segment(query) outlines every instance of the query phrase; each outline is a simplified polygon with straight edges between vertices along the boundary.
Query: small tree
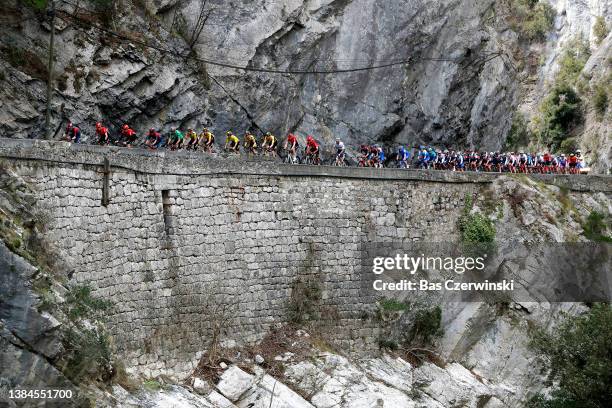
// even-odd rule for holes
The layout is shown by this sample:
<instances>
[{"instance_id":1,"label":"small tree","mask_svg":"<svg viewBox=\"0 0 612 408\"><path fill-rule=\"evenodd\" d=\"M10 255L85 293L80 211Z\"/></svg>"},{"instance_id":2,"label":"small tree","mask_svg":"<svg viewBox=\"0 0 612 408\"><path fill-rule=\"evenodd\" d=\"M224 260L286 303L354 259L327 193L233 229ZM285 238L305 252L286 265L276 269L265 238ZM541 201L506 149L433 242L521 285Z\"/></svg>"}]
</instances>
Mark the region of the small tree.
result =
<instances>
[{"instance_id":1,"label":"small tree","mask_svg":"<svg viewBox=\"0 0 612 408\"><path fill-rule=\"evenodd\" d=\"M567 83L561 83L553 88L540 107L542 114L543 123L540 129L540 141L550 146L554 149L559 148L562 142L570 136L570 132L576 124L582 123L583 117L581 106L582 102L576 91Z\"/></svg>"},{"instance_id":2,"label":"small tree","mask_svg":"<svg viewBox=\"0 0 612 408\"><path fill-rule=\"evenodd\" d=\"M234 297L222 295L216 285L205 291L207 299L203 306L203 316L208 332L209 340L207 350L208 363L215 366L221 350L220 344L223 333L228 327L233 319L235 308Z\"/></svg>"},{"instance_id":3,"label":"small tree","mask_svg":"<svg viewBox=\"0 0 612 408\"><path fill-rule=\"evenodd\" d=\"M595 37L596 45L600 45L607 36L609 32L609 29L603 16L598 16L595 21L593 28L593 33Z\"/></svg>"},{"instance_id":4,"label":"small tree","mask_svg":"<svg viewBox=\"0 0 612 408\"><path fill-rule=\"evenodd\" d=\"M612 338L612 310L609 304L596 304L587 314L577 317L570 317L564 322L552 333L548 333L542 330L536 330L532 335L531 347L540 352L551 371L550 375L552 379L558 381L559 388L553 392L549 398L538 395L528 405L533 408L600 408L609 407L612 400Z\"/></svg>"},{"instance_id":5,"label":"small tree","mask_svg":"<svg viewBox=\"0 0 612 408\"><path fill-rule=\"evenodd\" d=\"M203 31L210 16L215 9L208 7L208 0L202 0L200 4L198 15L196 19L196 22L189 36L186 40L190 48L192 50L194 46L198 41Z\"/></svg>"}]
</instances>

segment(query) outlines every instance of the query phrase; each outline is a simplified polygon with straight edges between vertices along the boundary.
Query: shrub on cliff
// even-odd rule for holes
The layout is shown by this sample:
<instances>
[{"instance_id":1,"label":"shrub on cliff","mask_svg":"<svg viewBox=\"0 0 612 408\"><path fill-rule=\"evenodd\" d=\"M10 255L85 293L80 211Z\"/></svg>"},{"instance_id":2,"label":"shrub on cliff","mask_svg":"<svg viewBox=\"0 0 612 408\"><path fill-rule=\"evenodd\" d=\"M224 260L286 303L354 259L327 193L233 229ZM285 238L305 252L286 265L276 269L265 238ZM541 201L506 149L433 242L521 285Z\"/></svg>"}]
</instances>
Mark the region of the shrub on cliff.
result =
<instances>
[{"instance_id":1,"label":"shrub on cliff","mask_svg":"<svg viewBox=\"0 0 612 408\"><path fill-rule=\"evenodd\" d=\"M601 213L596 211L592 211L586 219L582 225L585 237L593 241L600 242L612 242L612 237L607 235L608 226L606 223L606 216ZM609 218L608 221L609 224Z\"/></svg>"},{"instance_id":2,"label":"shrub on cliff","mask_svg":"<svg viewBox=\"0 0 612 408\"><path fill-rule=\"evenodd\" d=\"M589 41L580 35L566 44L561 58L559 62L559 69L555 80L557 84L565 84L575 86L579 77L591 54Z\"/></svg>"},{"instance_id":3,"label":"shrub on cliff","mask_svg":"<svg viewBox=\"0 0 612 408\"><path fill-rule=\"evenodd\" d=\"M554 87L541 105L540 110L542 114L539 132L539 140L545 145L549 146L554 150L558 149L564 140L570 137L572 129L583 120L583 115L581 107L582 100L574 89L565 82Z\"/></svg>"},{"instance_id":4,"label":"shrub on cliff","mask_svg":"<svg viewBox=\"0 0 612 408\"><path fill-rule=\"evenodd\" d=\"M596 86L593 93L593 105L595 109L597 116L602 119L608 107L609 102L608 91L609 85L605 84L606 83L601 83Z\"/></svg>"},{"instance_id":5,"label":"shrub on cliff","mask_svg":"<svg viewBox=\"0 0 612 408\"><path fill-rule=\"evenodd\" d=\"M595 37L596 45L600 45L607 36L610 30L607 25L605 20L603 16L598 16L593 26L593 33Z\"/></svg>"},{"instance_id":6,"label":"shrub on cliff","mask_svg":"<svg viewBox=\"0 0 612 408\"><path fill-rule=\"evenodd\" d=\"M522 38L529 41L540 41L545 40L547 33L552 29L556 13L554 9L547 2L536 0L512 0L510 4L511 18L511 25L514 30L517 31Z\"/></svg>"},{"instance_id":7,"label":"shrub on cliff","mask_svg":"<svg viewBox=\"0 0 612 408\"><path fill-rule=\"evenodd\" d=\"M505 150L518 150L519 147L526 147L529 143L532 136L530 131L528 125L525 115L520 112L516 112L513 118L513 122L505 143Z\"/></svg>"},{"instance_id":8,"label":"shrub on cliff","mask_svg":"<svg viewBox=\"0 0 612 408\"><path fill-rule=\"evenodd\" d=\"M426 345L431 343L433 339L442 335L443 331L441 327L441 323L442 311L439 305L430 309L418 310L415 314L413 324L410 333L410 341L412 345L416 340L419 344Z\"/></svg>"},{"instance_id":9,"label":"shrub on cliff","mask_svg":"<svg viewBox=\"0 0 612 408\"><path fill-rule=\"evenodd\" d=\"M21 3L36 10L41 11L46 9L48 1L46 0L20 0Z\"/></svg>"},{"instance_id":10,"label":"shrub on cliff","mask_svg":"<svg viewBox=\"0 0 612 408\"><path fill-rule=\"evenodd\" d=\"M531 346L541 354L546 364L550 369L550 378L560 385L549 397L539 395L532 399L528 405L531 408L598 408L609 407L612 400L612 338L612 309L609 304L596 304L588 313L582 316L568 318L552 334L541 330L535 330L532 334Z\"/></svg>"}]
</instances>

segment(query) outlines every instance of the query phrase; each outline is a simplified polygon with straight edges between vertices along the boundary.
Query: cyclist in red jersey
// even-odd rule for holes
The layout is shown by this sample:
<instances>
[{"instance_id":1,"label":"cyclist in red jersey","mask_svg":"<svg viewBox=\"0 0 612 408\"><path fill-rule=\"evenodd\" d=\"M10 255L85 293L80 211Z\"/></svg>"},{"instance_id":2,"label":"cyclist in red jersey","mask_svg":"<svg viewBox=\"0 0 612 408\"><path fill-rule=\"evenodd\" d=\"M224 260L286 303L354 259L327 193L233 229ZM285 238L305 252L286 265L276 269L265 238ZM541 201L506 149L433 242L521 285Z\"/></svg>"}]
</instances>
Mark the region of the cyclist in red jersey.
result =
<instances>
[{"instance_id":1,"label":"cyclist in red jersey","mask_svg":"<svg viewBox=\"0 0 612 408\"><path fill-rule=\"evenodd\" d=\"M74 143L79 143L81 134L80 129L76 126L70 121L69 120L66 130L65 136L67 141L70 141Z\"/></svg>"},{"instance_id":2,"label":"cyclist in red jersey","mask_svg":"<svg viewBox=\"0 0 612 408\"><path fill-rule=\"evenodd\" d=\"M135 131L128 126L130 125L124 124L121 131L121 134L124 139L124 142L123 142L125 146L129 146L138 139Z\"/></svg>"},{"instance_id":3,"label":"cyclist in red jersey","mask_svg":"<svg viewBox=\"0 0 612 408\"><path fill-rule=\"evenodd\" d=\"M98 137L97 143L101 145L105 145L109 143L109 135L108 130L101 122L97 122L99 123L96 123L96 133Z\"/></svg>"},{"instance_id":4,"label":"cyclist in red jersey","mask_svg":"<svg viewBox=\"0 0 612 408\"><path fill-rule=\"evenodd\" d=\"M306 140L306 148L305 152L306 156L310 156L313 160L313 164L318 164L319 160L319 146L315 139L310 135L309 135Z\"/></svg>"},{"instance_id":5,"label":"cyclist in red jersey","mask_svg":"<svg viewBox=\"0 0 612 408\"><path fill-rule=\"evenodd\" d=\"M296 156L299 145L296 135L290 133L287 137L283 147L288 153L291 157L293 162L295 162L297 158Z\"/></svg>"}]
</instances>

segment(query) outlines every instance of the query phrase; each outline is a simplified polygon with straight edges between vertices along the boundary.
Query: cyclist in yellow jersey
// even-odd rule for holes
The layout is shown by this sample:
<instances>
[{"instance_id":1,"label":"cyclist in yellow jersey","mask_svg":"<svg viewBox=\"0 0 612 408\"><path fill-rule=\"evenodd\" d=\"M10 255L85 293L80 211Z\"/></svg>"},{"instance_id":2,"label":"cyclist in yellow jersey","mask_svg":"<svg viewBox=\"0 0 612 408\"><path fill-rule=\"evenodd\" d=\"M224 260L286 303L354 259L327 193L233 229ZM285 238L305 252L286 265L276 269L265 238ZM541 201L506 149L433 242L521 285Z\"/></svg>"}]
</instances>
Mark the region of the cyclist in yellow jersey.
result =
<instances>
[{"instance_id":1,"label":"cyclist in yellow jersey","mask_svg":"<svg viewBox=\"0 0 612 408\"><path fill-rule=\"evenodd\" d=\"M264 141L262 145L262 148L266 154L271 153L274 155L277 153L275 151L278 143L277 139L269 132L267 132L264 138Z\"/></svg>"},{"instance_id":2,"label":"cyclist in yellow jersey","mask_svg":"<svg viewBox=\"0 0 612 408\"><path fill-rule=\"evenodd\" d=\"M244 143L244 147L246 148L248 153L256 154L256 152L257 144L256 139L248 130L245 135Z\"/></svg>"},{"instance_id":3,"label":"cyclist in yellow jersey","mask_svg":"<svg viewBox=\"0 0 612 408\"><path fill-rule=\"evenodd\" d=\"M228 150L238 154L239 152L239 140L231 131L227 131L229 132L226 132L226 137L225 150Z\"/></svg>"},{"instance_id":4,"label":"cyclist in yellow jersey","mask_svg":"<svg viewBox=\"0 0 612 408\"><path fill-rule=\"evenodd\" d=\"M192 129L188 129L186 136L185 136L188 142L186 149L191 149L195 150L197 148L198 142L198 136L196 132Z\"/></svg>"},{"instance_id":5,"label":"cyclist in yellow jersey","mask_svg":"<svg viewBox=\"0 0 612 408\"><path fill-rule=\"evenodd\" d=\"M206 127L200 135L200 146L202 146L205 152L212 153L214 141L215 139L214 134L212 134Z\"/></svg>"}]
</instances>

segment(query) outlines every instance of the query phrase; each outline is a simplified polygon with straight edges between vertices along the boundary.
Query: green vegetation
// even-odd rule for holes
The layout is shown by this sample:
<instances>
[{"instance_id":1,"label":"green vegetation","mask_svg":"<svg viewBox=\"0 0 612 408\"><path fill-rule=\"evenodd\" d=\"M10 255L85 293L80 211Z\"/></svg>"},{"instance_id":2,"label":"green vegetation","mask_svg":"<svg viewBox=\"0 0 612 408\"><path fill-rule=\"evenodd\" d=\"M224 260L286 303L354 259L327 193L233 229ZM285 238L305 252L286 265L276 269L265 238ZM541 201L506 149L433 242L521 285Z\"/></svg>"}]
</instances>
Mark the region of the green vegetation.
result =
<instances>
[{"instance_id":1,"label":"green vegetation","mask_svg":"<svg viewBox=\"0 0 612 408\"><path fill-rule=\"evenodd\" d=\"M564 51L559 63L559 71L556 77L556 84L562 84L575 85L583 69L591 54L588 40L580 35L565 46Z\"/></svg>"},{"instance_id":2,"label":"green vegetation","mask_svg":"<svg viewBox=\"0 0 612 408\"><path fill-rule=\"evenodd\" d=\"M144 381L143 384L144 388L152 391L156 391L161 389L162 388L162 384L155 380L151 379Z\"/></svg>"},{"instance_id":3,"label":"green vegetation","mask_svg":"<svg viewBox=\"0 0 612 408\"><path fill-rule=\"evenodd\" d=\"M416 342L423 345L430 344L433 339L442 335L443 331L441 327L441 314L442 312L440 306L436 306L430 309L418 310L415 314L412 326L409 333L409 343L413 344Z\"/></svg>"},{"instance_id":4,"label":"green vegetation","mask_svg":"<svg viewBox=\"0 0 612 408\"><path fill-rule=\"evenodd\" d=\"M291 296L288 307L288 315L289 321L295 324L301 324L309 320L316 318L318 314L316 308L322 296L322 290L320 282L315 278L310 277L310 278L299 279L293 284L292 289Z\"/></svg>"},{"instance_id":5,"label":"green vegetation","mask_svg":"<svg viewBox=\"0 0 612 408\"><path fill-rule=\"evenodd\" d=\"M67 352L62 371L71 379L76 382L87 378L97 381L107 382L113 377L112 351L110 338L102 324L96 323L96 319L104 320L101 313L111 308L111 302L93 297L91 293L92 289L88 286L73 286L68 288L65 304L62 305L66 314L72 320L72 325L65 327L63 339L64 346ZM89 324L83 324L86 319Z\"/></svg>"},{"instance_id":6,"label":"green vegetation","mask_svg":"<svg viewBox=\"0 0 612 408\"><path fill-rule=\"evenodd\" d=\"M111 301L95 298L91 294L92 288L88 286L71 286L67 294L65 303L67 315L73 320L84 318L95 318L100 316L100 313L106 311L112 307Z\"/></svg>"},{"instance_id":7,"label":"green vegetation","mask_svg":"<svg viewBox=\"0 0 612 408\"><path fill-rule=\"evenodd\" d=\"M26 63L26 56L24 50L20 48L13 46L8 45L4 50L4 53L9 64L18 69L22 68Z\"/></svg>"},{"instance_id":8,"label":"green vegetation","mask_svg":"<svg viewBox=\"0 0 612 408\"><path fill-rule=\"evenodd\" d=\"M45 10L47 7L48 0L20 0L21 3L36 10L41 11Z\"/></svg>"},{"instance_id":9,"label":"green vegetation","mask_svg":"<svg viewBox=\"0 0 612 408\"><path fill-rule=\"evenodd\" d=\"M560 145L559 149L561 152L566 154L570 154L574 152L578 149L578 142L576 138L575 137L571 137L562 141Z\"/></svg>"},{"instance_id":10,"label":"green vegetation","mask_svg":"<svg viewBox=\"0 0 612 408\"><path fill-rule=\"evenodd\" d=\"M528 123L523 113L517 111L514 116L512 125L510 131L506 140L505 150L518 150L519 147L526 147L529 143L531 139L531 133L528 128Z\"/></svg>"},{"instance_id":11,"label":"green vegetation","mask_svg":"<svg viewBox=\"0 0 612 408\"><path fill-rule=\"evenodd\" d=\"M553 28L554 20L556 14L553 8L546 1L532 0L511 0L510 5L511 15L511 19L510 23L512 28L524 39L530 41L541 41L545 40L547 33Z\"/></svg>"},{"instance_id":12,"label":"green vegetation","mask_svg":"<svg viewBox=\"0 0 612 408\"><path fill-rule=\"evenodd\" d=\"M399 346L397 342L384 338L386 339L380 339L378 343L380 349L386 349L394 351L395 350L399 349Z\"/></svg>"},{"instance_id":13,"label":"green vegetation","mask_svg":"<svg viewBox=\"0 0 612 408\"><path fill-rule=\"evenodd\" d=\"M114 6L115 0L88 0L95 6L96 6L97 10L101 11L105 11L109 10Z\"/></svg>"},{"instance_id":14,"label":"green vegetation","mask_svg":"<svg viewBox=\"0 0 612 408\"><path fill-rule=\"evenodd\" d=\"M610 30L607 25L605 20L603 16L598 16L594 24L593 29L593 33L595 37L597 45L600 45L607 36Z\"/></svg>"},{"instance_id":15,"label":"green vegetation","mask_svg":"<svg viewBox=\"0 0 612 408\"><path fill-rule=\"evenodd\" d=\"M539 141L545 145L550 146L552 150L557 150L568 137L575 126L583 121L583 115L581 107L582 100L574 89L568 83L561 83L553 88L545 99L540 107L542 118L541 125L539 131Z\"/></svg>"},{"instance_id":16,"label":"green vegetation","mask_svg":"<svg viewBox=\"0 0 612 408\"><path fill-rule=\"evenodd\" d=\"M605 215L601 213L596 211L592 211L589 215L584 222L582 226L584 231L584 236L593 241L600 242L607 242L612 243L612 237L606 234L610 226L605 223L609 221Z\"/></svg>"},{"instance_id":17,"label":"green vegetation","mask_svg":"<svg viewBox=\"0 0 612 408\"><path fill-rule=\"evenodd\" d=\"M398 300L389 298L391 299L383 299L379 302L381 307L384 311L392 312L397 311L404 311L408 309L409 307L406 303L398 301Z\"/></svg>"},{"instance_id":18,"label":"green vegetation","mask_svg":"<svg viewBox=\"0 0 612 408\"><path fill-rule=\"evenodd\" d=\"M112 359L112 354L109 336L103 328L99 327L87 328L82 327L78 329L71 329L67 330L64 336L64 346L68 356L63 371L66 376L75 382L79 382L86 378L88 378L98 381L108 382L112 377L113 370Z\"/></svg>"},{"instance_id":19,"label":"green vegetation","mask_svg":"<svg viewBox=\"0 0 612 408\"><path fill-rule=\"evenodd\" d=\"M554 151L560 149L564 141L572 136L572 131L583 122L584 118L582 106L582 100L577 90L580 83L580 75L590 55L589 43L586 39L579 37L567 44L559 63L559 69L553 85L549 93L540 106L540 116L536 119L537 131L536 131L539 142Z\"/></svg>"},{"instance_id":20,"label":"green vegetation","mask_svg":"<svg viewBox=\"0 0 612 408\"><path fill-rule=\"evenodd\" d=\"M492 221L485 216L479 213L470 213L473 203L472 198L466 195L466 204L462 215L458 221L458 228L461 234L462 242L471 245L489 244L494 242L496 231Z\"/></svg>"},{"instance_id":21,"label":"green vegetation","mask_svg":"<svg viewBox=\"0 0 612 408\"><path fill-rule=\"evenodd\" d=\"M612 353L610 340L612 336L612 310L609 304L595 304L589 312L582 316L568 318L552 334L541 330L535 330L532 334L531 346L543 356L551 371L550 378L559 384L559 388L552 393L550 397L539 395L532 399L528 405L531 408L601 408L608 407L612 397Z\"/></svg>"},{"instance_id":22,"label":"green vegetation","mask_svg":"<svg viewBox=\"0 0 612 408\"><path fill-rule=\"evenodd\" d=\"M596 113L600 119L603 117L608 107L609 103L608 91L607 86L603 83L596 85L593 94L593 103Z\"/></svg>"}]
</instances>

